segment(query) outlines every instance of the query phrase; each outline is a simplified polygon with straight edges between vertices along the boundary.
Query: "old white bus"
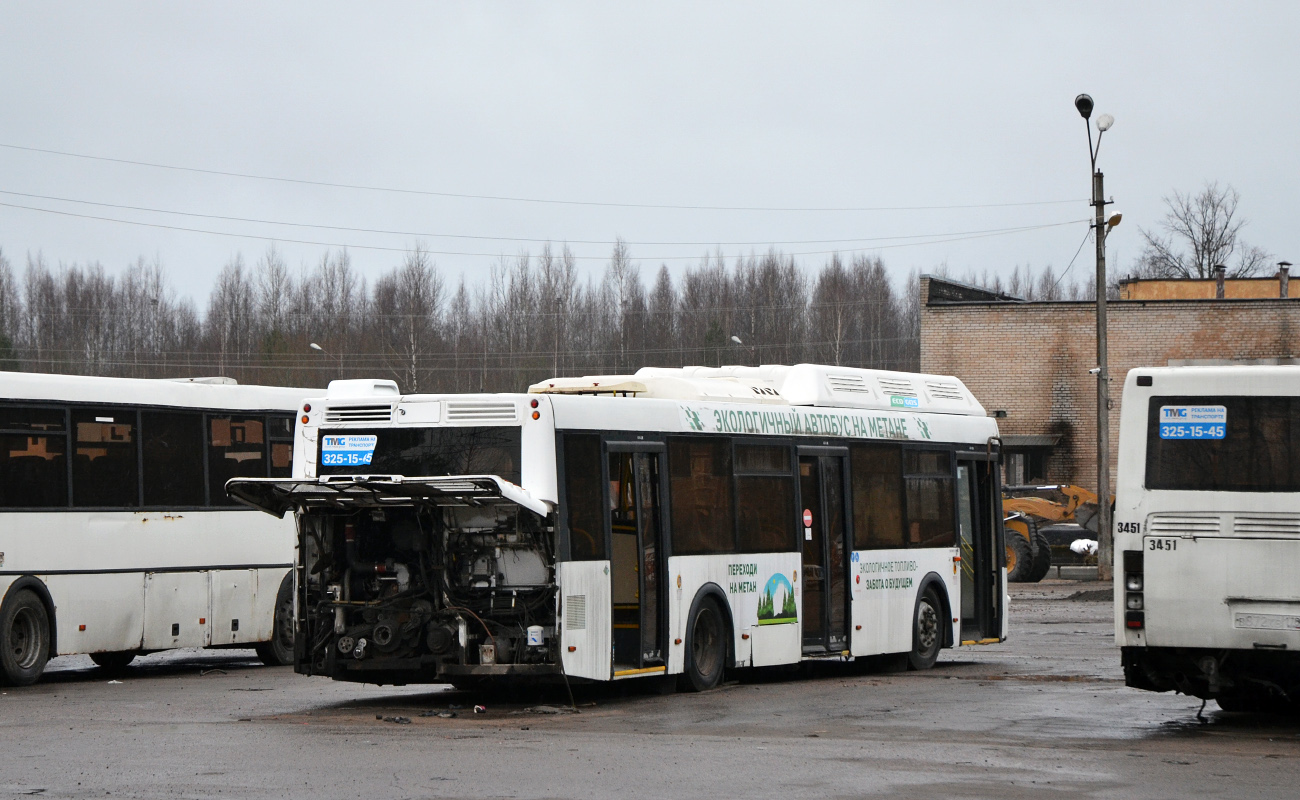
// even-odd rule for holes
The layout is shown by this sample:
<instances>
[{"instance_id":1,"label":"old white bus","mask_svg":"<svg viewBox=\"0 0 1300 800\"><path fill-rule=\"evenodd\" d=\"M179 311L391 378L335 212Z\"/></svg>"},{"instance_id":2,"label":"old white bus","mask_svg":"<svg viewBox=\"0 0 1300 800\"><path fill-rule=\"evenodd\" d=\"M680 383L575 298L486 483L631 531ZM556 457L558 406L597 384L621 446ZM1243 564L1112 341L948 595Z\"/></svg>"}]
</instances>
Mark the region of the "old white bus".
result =
<instances>
[{"instance_id":1,"label":"old white bus","mask_svg":"<svg viewBox=\"0 0 1300 800\"><path fill-rule=\"evenodd\" d=\"M1 372L0 389L0 678L19 685L36 681L53 655L87 654L103 668L122 669L139 653L183 647L254 647L267 663L287 663L292 657L290 569L295 541L293 525L254 513L225 494L225 481L238 476L291 476L295 414L304 396L320 390L238 386L227 380L197 381L142 380Z\"/></svg>"},{"instance_id":2,"label":"old white bus","mask_svg":"<svg viewBox=\"0 0 1300 800\"><path fill-rule=\"evenodd\" d=\"M669 674L696 691L715 686L727 669L900 653L915 669L932 666L942 646L1004 639L1006 628L996 425L964 386L951 377L807 365L639 370L635 375L553 379L532 386L527 394L400 396L391 381L343 381L303 405L299 437L315 445L297 451L294 480L232 480L230 494L279 516L294 509L299 519L297 671L353 681L470 683L499 676L563 676L601 681Z\"/></svg>"},{"instance_id":3,"label":"old white bus","mask_svg":"<svg viewBox=\"0 0 1300 800\"><path fill-rule=\"evenodd\" d=\"M1115 515L1116 634L1128 686L1215 699L1224 710L1300 710L1300 368L1279 367L1189 367L1138 369L1128 373L1123 394Z\"/></svg>"}]
</instances>

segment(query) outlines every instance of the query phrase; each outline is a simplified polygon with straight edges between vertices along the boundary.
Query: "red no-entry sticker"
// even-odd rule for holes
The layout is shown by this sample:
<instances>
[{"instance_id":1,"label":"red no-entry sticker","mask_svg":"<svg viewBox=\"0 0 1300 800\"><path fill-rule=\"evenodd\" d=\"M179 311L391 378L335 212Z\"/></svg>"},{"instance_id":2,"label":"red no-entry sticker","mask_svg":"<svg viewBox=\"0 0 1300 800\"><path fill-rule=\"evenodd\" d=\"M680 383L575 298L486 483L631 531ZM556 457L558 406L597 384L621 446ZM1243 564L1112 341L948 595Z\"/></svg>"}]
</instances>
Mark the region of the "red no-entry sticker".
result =
<instances>
[{"instance_id":1,"label":"red no-entry sticker","mask_svg":"<svg viewBox=\"0 0 1300 800\"><path fill-rule=\"evenodd\" d=\"M803 514L803 521L804 527L811 527L813 522L813 518L812 513L810 509L804 509Z\"/></svg>"}]
</instances>

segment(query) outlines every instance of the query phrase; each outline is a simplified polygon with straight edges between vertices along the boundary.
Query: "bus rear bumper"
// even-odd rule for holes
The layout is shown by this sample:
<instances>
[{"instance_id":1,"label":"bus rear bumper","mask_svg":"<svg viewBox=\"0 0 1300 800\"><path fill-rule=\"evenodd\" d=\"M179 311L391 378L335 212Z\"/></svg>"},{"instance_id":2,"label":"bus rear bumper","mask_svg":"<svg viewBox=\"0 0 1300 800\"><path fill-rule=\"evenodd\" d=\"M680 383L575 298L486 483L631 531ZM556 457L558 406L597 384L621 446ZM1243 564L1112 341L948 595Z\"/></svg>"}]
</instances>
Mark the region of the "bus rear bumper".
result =
<instances>
[{"instance_id":1,"label":"bus rear bumper","mask_svg":"<svg viewBox=\"0 0 1300 800\"><path fill-rule=\"evenodd\" d=\"M1267 649L1230 649L1155 647L1122 647L1121 652L1126 685L1133 688L1159 692L1173 691L1205 699L1224 697L1271 697L1279 701L1300 704L1300 653Z\"/></svg>"}]
</instances>

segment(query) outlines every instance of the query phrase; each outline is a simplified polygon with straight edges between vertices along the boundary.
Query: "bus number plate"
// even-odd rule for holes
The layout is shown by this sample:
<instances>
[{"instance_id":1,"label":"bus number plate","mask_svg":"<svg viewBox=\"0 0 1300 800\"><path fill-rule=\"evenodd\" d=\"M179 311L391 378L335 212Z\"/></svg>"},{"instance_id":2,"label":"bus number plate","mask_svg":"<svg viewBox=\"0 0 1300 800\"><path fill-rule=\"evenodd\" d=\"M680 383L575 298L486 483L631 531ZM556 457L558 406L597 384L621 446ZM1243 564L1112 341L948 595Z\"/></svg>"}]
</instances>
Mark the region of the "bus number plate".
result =
<instances>
[{"instance_id":1,"label":"bus number plate","mask_svg":"<svg viewBox=\"0 0 1300 800\"><path fill-rule=\"evenodd\" d=\"M1120 533L1125 533L1140 534L1141 530L1141 522L1121 522L1123 521L1117 523L1117 531Z\"/></svg>"},{"instance_id":2,"label":"bus number plate","mask_svg":"<svg viewBox=\"0 0 1300 800\"><path fill-rule=\"evenodd\" d=\"M377 435L326 435L322 437L321 454L321 464L327 466L358 466L371 464L377 440Z\"/></svg>"},{"instance_id":3,"label":"bus number plate","mask_svg":"<svg viewBox=\"0 0 1300 800\"><path fill-rule=\"evenodd\" d=\"M1174 538L1157 538L1153 537L1148 539L1147 549L1153 551L1175 551L1177 548L1178 540Z\"/></svg>"}]
</instances>

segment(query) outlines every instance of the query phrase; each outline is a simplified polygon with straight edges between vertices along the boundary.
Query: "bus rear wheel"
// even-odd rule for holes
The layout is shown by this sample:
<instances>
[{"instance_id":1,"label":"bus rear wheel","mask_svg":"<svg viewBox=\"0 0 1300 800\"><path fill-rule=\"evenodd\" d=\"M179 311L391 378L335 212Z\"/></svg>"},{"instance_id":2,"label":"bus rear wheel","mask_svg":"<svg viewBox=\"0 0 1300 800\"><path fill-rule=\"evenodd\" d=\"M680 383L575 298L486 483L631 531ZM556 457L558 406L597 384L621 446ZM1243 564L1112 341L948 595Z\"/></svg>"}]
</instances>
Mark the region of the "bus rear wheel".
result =
<instances>
[{"instance_id":1,"label":"bus rear wheel","mask_svg":"<svg viewBox=\"0 0 1300 800\"><path fill-rule=\"evenodd\" d=\"M914 670L923 670L931 668L937 660L943 637L941 628L942 608L935 590L931 587L924 590L917 603L914 620L913 649L908 655L908 666Z\"/></svg>"},{"instance_id":2,"label":"bus rear wheel","mask_svg":"<svg viewBox=\"0 0 1300 800\"><path fill-rule=\"evenodd\" d=\"M292 581L292 572L284 578L278 591L274 614L272 637L270 641L259 643L254 647L259 658L266 666L280 666L292 664L294 660L294 631Z\"/></svg>"},{"instance_id":3,"label":"bus rear wheel","mask_svg":"<svg viewBox=\"0 0 1300 800\"><path fill-rule=\"evenodd\" d=\"M45 606L33 591L23 589L13 594L0 608L0 672L11 685L20 686L30 685L39 679L48 660L51 641L49 619Z\"/></svg>"},{"instance_id":4,"label":"bus rear wheel","mask_svg":"<svg viewBox=\"0 0 1300 800\"><path fill-rule=\"evenodd\" d=\"M684 674L680 683L684 690L699 692L713 688L720 682L724 672L727 648L725 638L726 626L721 610L713 597L703 597L696 604L688 626L686 641L686 661Z\"/></svg>"}]
</instances>

